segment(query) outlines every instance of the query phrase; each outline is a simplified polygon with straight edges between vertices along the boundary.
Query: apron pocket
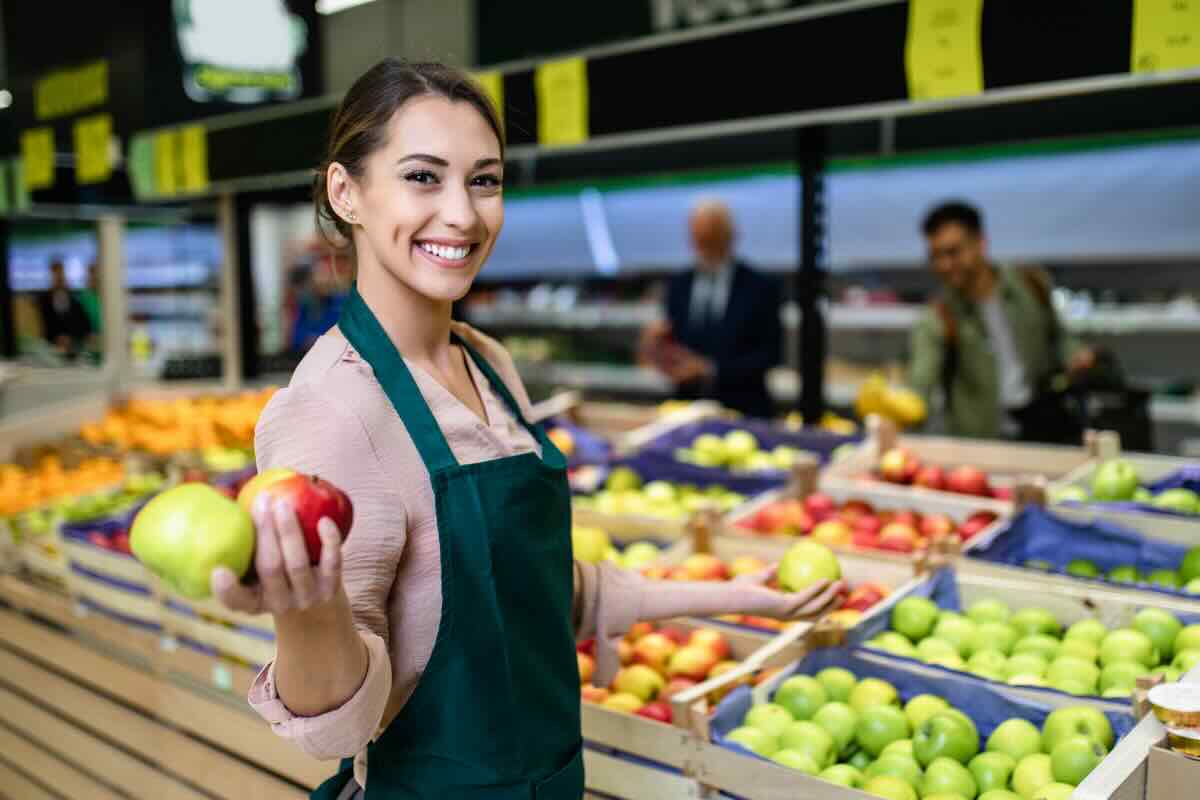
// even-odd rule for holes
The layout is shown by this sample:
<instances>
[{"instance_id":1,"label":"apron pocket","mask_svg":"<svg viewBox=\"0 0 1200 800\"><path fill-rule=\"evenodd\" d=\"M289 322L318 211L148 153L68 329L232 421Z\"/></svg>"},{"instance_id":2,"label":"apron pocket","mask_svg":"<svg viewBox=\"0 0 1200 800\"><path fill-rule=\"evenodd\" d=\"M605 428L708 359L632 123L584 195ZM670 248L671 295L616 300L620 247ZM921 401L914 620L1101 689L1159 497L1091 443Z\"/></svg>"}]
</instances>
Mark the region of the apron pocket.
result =
<instances>
[{"instance_id":1,"label":"apron pocket","mask_svg":"<svg viewBox=\"0 0 1200 800\"><path fill-rule=\"evenodd\" d=\"M584 785L584 775L583 752L581 747L565 766L535 786L534 800L579 800L583 797Z\"/></svg>"}]
</instances>

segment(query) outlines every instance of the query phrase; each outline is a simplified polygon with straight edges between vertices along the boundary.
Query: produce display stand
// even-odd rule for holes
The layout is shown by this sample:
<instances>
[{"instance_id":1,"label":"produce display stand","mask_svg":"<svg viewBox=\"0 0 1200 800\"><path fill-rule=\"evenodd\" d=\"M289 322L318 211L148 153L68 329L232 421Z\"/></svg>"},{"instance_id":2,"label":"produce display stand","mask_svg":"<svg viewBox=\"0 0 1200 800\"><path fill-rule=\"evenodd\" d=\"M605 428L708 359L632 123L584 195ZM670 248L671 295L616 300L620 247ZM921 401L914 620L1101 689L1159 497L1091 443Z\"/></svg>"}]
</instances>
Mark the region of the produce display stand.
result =
<instances>
[{"instance_id":1,"label":"produce display stand","mask_svg":"<svg viewBox=\"0 0 1200 800\"><path fill-rule=\"evenodd\" d=\"M974 466L985 473L994 487L1011 488L1040 476L1051 481L1062 480L1096 457L1115 435L1108 432L1088 432L1079 447L1017 443L999 440L985 440L899 434L893 423L874 415L867 422L868 436L854 453L833 463L823 476L823 485L843 484L863 488L871 487L883 493L922 498L971 498L966 495L887 482L874 476L880 457L895 446L906 449L923 463L949 469L962 465ZM1012 501L991 499L989 504L1004 511L1011 511Z\"/></svg>"},{"instance_id":2,"label":"produce display stand","mask_svg":"<svg viewBox=\"0 0 1200 800\"><path fill-rule=\"evenodd\" d=\"M1143 453L1120 452L1118 441L1112 441L1093 457L1050 485L1051 492L1070 486L1077 486L1089 492L1095 472L1105 462L1114 458L1120 458L1132 465L1137 472L1143 484L1154 483L1186 468L1198 468L1200 460ZM1149 517L1155 520L1182 521L1193 525L1195 542L1200 543L1200 517L1141 510L1134 508L1105 508L1103 504L1055 503L1055 510L1082 507L1086 509L1095 508L1114 520L1130 520Z\"/></svg>"},{"instance_id":3,"label":"produce display stand","mask_svg":"<svg viewBox=\"0 0 1200 800\"><path fill-rule=\"evenodd\" d=\"M582 703L582 719L586 788L590 791L628 800L655 800L702 796L694 774L704 769L715 748L702 742L688 729L605 708L591 703ZM769 641L759 637L728 636L732 657L742 662L737 671L743 677L752 675L763 669L779 668L799 657L804 651L806 638L823 635L807 628L792 629ZM681 621L673 624L688 630L708 626L707 622ZM705 686L716 683L711 681L688 690L690 695Z\"/></svg>"},{"instance_id":4,"label":"produce display stand","mask_svg":"<svg viewBox=\"0 0 1200 800\"><path fill-rule=\"evenodd\" d=\"M1165 727L1142 702L1135 708L1142 718L1138 725L1117 744L1110 753L1076 789L1074 800L1179 800L1196 796L1200 780L1200 759L1191 758L1167 748ZM1182 676L1180 683L1200 684L1200 666ZM1138 695L1142 695L1154 682L1141 678Z\"/></svg>"},{"instance_id":5,"label":"produce display stand","mask_svg":"<svg viewBox=\"0 0 1200 800\"><path fill-rule=\"evenodd\" d=\"M233 797L301 798L334 771L334 765L314 761L276 734L245 705L245 694L255 674L249 669L190 649L177 647L158 631L131 625L81 607L71 596L9 575L0 576L0 727L0 747L57 794L66 797L208 798ZM5 790L21 784L2 782Z\"/></svg>"}]
</instances>

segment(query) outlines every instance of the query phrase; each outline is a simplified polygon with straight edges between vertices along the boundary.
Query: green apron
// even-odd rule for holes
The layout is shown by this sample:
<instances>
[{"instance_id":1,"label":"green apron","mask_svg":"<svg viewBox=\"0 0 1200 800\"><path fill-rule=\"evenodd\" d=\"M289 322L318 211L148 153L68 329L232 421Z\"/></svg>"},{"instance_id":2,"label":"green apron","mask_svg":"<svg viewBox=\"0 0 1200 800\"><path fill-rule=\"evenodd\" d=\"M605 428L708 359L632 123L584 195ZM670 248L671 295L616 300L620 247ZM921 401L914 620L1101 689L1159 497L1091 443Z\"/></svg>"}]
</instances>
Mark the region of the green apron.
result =
<instances>
[{"instance_id":1,"label":"green apron","mask_svg":"<svg viewBox=\"0 0 1200 800\"><path fill-rule=\"evenodd\" d=\"M435 497L441 566L442 610L434 650L414 693L380 738L368 746L367 800L580 800L584 789L579 682L571 620L574 576L570 529L570 497L563 456L538 427L528 424L508 390L486 361L455 336L516 417L538 440L543 450L471 465L458 464L401 356L356 290L344 304L339 324L348 341L370 365L411 436L429 473ZM312 795L321 800L335 797L353 775L352 760L346 759L340 772Z\"/></svg>"}]
</instances>

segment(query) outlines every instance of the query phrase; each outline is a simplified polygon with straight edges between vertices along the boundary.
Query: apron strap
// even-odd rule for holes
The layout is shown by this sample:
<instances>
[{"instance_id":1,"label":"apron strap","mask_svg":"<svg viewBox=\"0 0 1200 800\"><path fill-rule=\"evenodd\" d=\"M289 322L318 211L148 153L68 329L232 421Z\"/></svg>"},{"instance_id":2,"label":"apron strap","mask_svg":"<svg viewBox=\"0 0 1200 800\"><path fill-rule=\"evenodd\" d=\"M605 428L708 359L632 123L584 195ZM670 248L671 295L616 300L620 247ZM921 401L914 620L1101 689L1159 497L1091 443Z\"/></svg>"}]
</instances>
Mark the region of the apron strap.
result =
<instances>
[{"instance_id":1,"label":"apron strap","mask_svg":"<svg viewBox=\"0 0 1200 800\"><path fill-rule=\"evenodd\" d=\"M469 355L490 383L493 389L502 399L519 422L528 430L535 440L541 441L540 428L527 422L518 404L506 385L499 377L487 360L483 358L464 340L456 334L452 334L452 340L460 345Z\"/></svg>"},{"instance_id":2,"label":"apron strap","mask_svg":"<svg viewBox=\"0 0 1200 800\"><path fill-rule=\"evenodd\" d=\"M430 474L453 467L458 464L436 420L422 396L418 387L402 357L371 310L354 287L343 305L338 325L349 342L369 363L386 394L404 423Z\"/></svg>"}]
</instances>

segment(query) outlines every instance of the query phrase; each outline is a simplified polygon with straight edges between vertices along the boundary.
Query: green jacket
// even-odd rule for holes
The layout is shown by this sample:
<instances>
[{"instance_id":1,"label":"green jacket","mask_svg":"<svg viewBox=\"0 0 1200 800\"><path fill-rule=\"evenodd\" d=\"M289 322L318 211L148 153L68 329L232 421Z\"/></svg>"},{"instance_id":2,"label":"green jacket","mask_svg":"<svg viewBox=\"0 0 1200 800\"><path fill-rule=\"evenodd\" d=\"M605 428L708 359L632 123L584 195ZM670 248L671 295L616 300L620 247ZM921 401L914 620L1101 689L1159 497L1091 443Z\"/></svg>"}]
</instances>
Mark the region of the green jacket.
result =
<instances>
[{"instance_id":1,"label":"green jacket","mask_svg":"<svg viewBox=\"0 0 1200 800\"><path fill-rule=\"evenodd\" d=\"M976 305L957 291L945 289L940 298L955 325L957 363L951 383L947 417L948 432L957 436L995 438L1000 435L999 375L985 325ZM1060 328L1055 352L1055 327L1059 324L1053 308L1032 287L1026 270L999 268L997 288L1031 387L1035 391L1066 364L1077 346ZM936 304L930 304L912 330L910 346L910 383L932 407L932 399L942 394L943 374L947 348L945 324ZM1049 282L1044 273L1033 273L1048 286Z\"/></svg>"}]
</instances>

